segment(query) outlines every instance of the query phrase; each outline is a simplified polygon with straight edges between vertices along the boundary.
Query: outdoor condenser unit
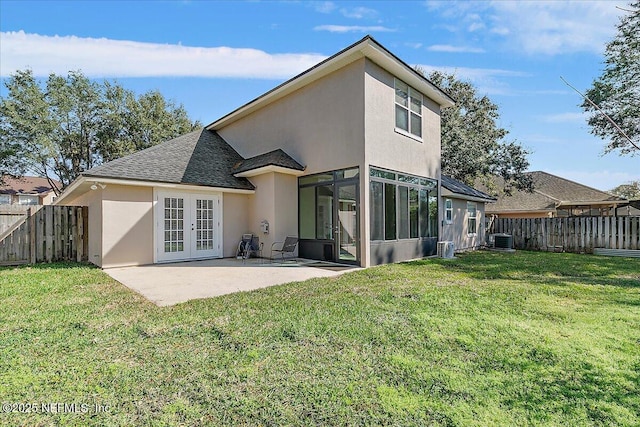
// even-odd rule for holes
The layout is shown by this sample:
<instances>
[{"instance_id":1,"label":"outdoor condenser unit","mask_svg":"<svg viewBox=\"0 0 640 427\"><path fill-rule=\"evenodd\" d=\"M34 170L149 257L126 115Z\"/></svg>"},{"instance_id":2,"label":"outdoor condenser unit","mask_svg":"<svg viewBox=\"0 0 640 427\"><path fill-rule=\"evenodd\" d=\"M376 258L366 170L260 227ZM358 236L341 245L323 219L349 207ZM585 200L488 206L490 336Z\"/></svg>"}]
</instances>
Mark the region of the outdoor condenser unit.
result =
<instances>
[{"instance_id":1,"label":"outdoor condenser unit","mask_svg":"<svg viewBox=\"0 0 640 427\"><path fill-rule=\"evenodd\" d=\"M437 253L438 257L445 258L453 258L454 256L454 243L451 241L439 241L441 242L437 242Z\"/></svg>"}]
</instances>

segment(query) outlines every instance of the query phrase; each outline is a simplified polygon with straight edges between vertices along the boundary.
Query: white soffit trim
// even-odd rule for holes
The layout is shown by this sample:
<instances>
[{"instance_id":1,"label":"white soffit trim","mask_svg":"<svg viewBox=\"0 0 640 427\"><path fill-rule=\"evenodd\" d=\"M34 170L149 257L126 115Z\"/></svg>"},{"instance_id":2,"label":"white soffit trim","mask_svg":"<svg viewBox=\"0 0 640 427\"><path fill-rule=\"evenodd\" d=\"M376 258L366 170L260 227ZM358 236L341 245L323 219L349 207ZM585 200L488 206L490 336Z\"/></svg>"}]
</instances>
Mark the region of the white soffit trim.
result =
<instances>
[{"instance_id":1,"label":"white soffit trim","mask_svg":"<svg viewBox=\"0 0 640 427\"><path fill-rule=\"evenodd\" d=\"M454 102L450 97L380 45L369 37L368 37L298 75L210 124L205 128L209 130L218 130L260 109L269 104L278 100L303 87L361 58L367 57L381 67L421 92L428 97L435 101L444 108L453 106Z\"/></svg>"},{"instance_id":2,"label":"white soffit trim","mask_svg":"<svg viewBox=\"0 0 640 427\"><path fill-rule=\"evenodd\" d=\"M55 200L54 204L58 204L66 197L74 193L83 193L90 189L90 185L97 183L116 185L149 187L180 190L206 192L236 193L237 194L254 194L256 190L248 190L206 186L148 181L107 178L88 176L80 176Z\"/></svg>"},{"instance_id":3,"label":"white soffit trim","mask_svg":"<svg viewBox=\"0 0 640 427\"><path fill-rule=\"evenodd\" d=\"M235 174L233 175L236 177L251 177L260 175L271 172L275 172L285 174L296 176L300 176L304 174L304 171L293 169L272 165L268 165L262 167Z\"/></svg>"}]
</instances>

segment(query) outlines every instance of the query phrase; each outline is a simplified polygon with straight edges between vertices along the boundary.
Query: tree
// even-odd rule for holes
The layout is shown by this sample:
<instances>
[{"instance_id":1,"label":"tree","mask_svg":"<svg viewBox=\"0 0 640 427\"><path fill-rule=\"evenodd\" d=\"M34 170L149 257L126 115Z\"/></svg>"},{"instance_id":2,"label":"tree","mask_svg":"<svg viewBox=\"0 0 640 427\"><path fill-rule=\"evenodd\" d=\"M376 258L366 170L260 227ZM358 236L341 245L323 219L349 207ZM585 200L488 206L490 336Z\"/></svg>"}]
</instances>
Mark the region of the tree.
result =
<instances>
[{"instance_id":1,"label":"tree","mask_svg":"<svg viewBox=\"0 0 640 427\"><path fill-rule=\"evenodd\" d=\"M615 38L607 44L605 55L605 66L601 76L594 80L592 87L586 92L586 99L581 105L584 111L590 114L588 118L588 123L591 128L591 133L607 141L605 153L616 151L621 155L636 155L640 153L640 1L637 0L630 5L632 11L621 18Z\"/></svg>"},{"instance_id":2,"label":"tree","mask_svg":"<svg viewBox=\"0 0 640 427\"><path fill-rule=\"evenodd\" d=\"M532 190L532 180L525 172L529 165L527 158L529 152L516 142L506 140L508 131L498 126L499 113L498 108L487 96L479 96L472 83L457 79L455 75L434 71L428 75L428 79L451 95L456 101L455 106L441 110L442 173L473 186L478 179L490 188L493 176L499 176L504 180L505 186L502 190L508 194L514 189Z\"/></svg>"},{"instance_id":3,"label":"tree","mask_svg":"<svg viewBox=\"0 0 640 427\"><path fill-rule=\"evenodd\" d=\"M201 126L199 122L192 122L183 107L166 100L158 91L152 91L139 96L115 83L106 81L100 83L92 81L79 72L69 72L67 76L50 75L43 88L36 80L30 70L17 71L4 83L8 90L8 96L0 100L0 165L0 171L19 175L28 170L43 177L59 179L65 187L84 171L100 164L191 131Z\"/></svg>"},{"instance_id":4,"label":"tree","mask_svg":"<svg viewBox=\"0 0 640 427\"><path fill-rule=\"evenodd\" d=\"M630 200L640 200L640 181L632 181L620 185L608 191L610 194Z\"/></svg>"}]
</instances>

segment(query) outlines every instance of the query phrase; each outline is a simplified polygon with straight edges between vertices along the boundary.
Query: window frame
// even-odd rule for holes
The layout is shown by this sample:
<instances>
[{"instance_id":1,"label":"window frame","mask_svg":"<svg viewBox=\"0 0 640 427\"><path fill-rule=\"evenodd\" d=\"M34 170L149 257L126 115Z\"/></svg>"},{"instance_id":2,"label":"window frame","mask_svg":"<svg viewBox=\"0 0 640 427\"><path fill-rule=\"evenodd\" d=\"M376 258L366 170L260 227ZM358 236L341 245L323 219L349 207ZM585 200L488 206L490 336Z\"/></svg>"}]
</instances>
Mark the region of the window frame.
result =
<instances>
[{"instance_id":1,"label":"window frame","mask_svg":"<svg viewBox=\"0 0 640 427\"><path fill-rule=\"evenodd\" d=\"M453 203L452 199L448 198L445 198L444 209L445 212L444 219L445 224L450 225L453 223Z\"/></svg>"},{"instance_id":2,"label":"window frame","mask_svg":"<svg viewBox=\"0 0 640 427\"><path fill-rule=\"evenodd\" d=\"M467 204L467 233L469 236L478 235L477 209L477 203L468 201ZM471 214L471 208L473 205L473 217ZM473 221L474 228L473 226L473 232L471 232L472 228L471 225Z\"/></svg>"},{"instance_id":3,"label":"window frame","mask_svg":"<svg viewBox=\"0 0 640 427\"><path fill-rule=\"evenodd\" d=\"M394 130L398 133L416 140L423 143L423 135L424 131L423 120L423 116L424 96L421 92L417 90L398 78L394 78ZM407 130L397 126L397 107L404 109L407 116ZM406 93L407 96L406 101L407 105L397 102L397 95L399 83L407 88ZM420 126L420 134L414 133L412 130L412 114L416 116L419 120ZM412 107L412 98L419 101L419 112L414 110ZM404 90L402 87L400 90Z\"/></svg>"},{"instance_id":4,"label":"window frame","mask_svg":"<svg viewBox=\"0 0 640 427\"><path fill-rule=\"evenodd\" d=\"M18 203L19 205L28 206L36 206L40 204L40 199L38 195L21 194L19 195L18 196ZM26 204L25 201L30 201ZM36 203L31 203L34 202Z\"/></svg>"},{"instance_id":5,"label":"window frame","mask_svg":"<svg viewBox=\"0 0 640 427\"><path fill-rule=\"evenodd\" d=\"M439 237L438 218L433 219L430 214L434 208L430 208L434 199L436 206L436 214L439 218L437 193L438 183L436 179L426 178L386 170L373 166L369 166L369 175L370 206L369 213L370 242L388 242L410 240L419 240ZM372 188L373 185L382 185L382 218L378 219L382 225L381 239L373 238L373 226L374 216ZM387 201L387 185L393 185L394 189L395 215L394 221L395 234L388 232L386 228L388 222L386 217ZM407 187L407 207L406 211L409 230L409 237L399 237L404 234L400 231L401 224L400 215L403 211L400 207L400 187ZM415 231L417 235L413 236L411 209L411 199L412 189L416 197ZM423 208L426 213L426 220L423 213ZM395 238L386 238L392 236Z\"/></svg>"},{"instance_id":6,"label":"window frame","mask_svg":"<svg viewBox=\"0 0 640 427\"><path fill-rule=\"evenodd\" d=\"M12 203L12 198L11 194L0 194L0 205L11 205Z\"/></svg>"}]
</instances>

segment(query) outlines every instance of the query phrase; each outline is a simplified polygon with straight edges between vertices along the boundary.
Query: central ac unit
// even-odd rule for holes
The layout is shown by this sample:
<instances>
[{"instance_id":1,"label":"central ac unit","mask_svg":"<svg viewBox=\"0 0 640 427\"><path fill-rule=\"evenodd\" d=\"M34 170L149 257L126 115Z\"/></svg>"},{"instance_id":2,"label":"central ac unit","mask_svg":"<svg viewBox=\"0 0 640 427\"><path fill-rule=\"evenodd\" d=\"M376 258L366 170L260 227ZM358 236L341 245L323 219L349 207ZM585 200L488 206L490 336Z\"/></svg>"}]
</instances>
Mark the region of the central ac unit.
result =
<instances>
[{"instance_id":1,"label":"central ac unit","mask_svg":"<svg viewBox=\"0 0 640 427\"><path fill-rule=\"evenodd\" d=\"M437 242L437 253L438 257L445 258L453 258L454 256L454 243L451 241L439 241L441 242Z\"/></svg>"}]
</instances>

